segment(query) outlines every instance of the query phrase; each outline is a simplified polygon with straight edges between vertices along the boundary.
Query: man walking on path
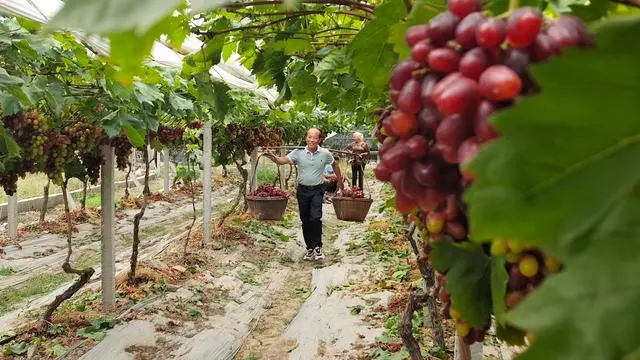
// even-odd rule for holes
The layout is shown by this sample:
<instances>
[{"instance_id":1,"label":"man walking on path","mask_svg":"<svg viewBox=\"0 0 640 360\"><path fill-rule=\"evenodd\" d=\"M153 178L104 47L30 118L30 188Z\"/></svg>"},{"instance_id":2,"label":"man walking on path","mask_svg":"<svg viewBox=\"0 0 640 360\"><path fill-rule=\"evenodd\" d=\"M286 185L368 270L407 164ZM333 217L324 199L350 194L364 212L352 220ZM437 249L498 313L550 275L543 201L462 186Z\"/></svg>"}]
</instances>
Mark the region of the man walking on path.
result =
<instances>
[{"instance_id":1,"label":"man walking on path","mask_svg":"<svg viewBox=\"0 0 640 360\"><path fill-rule=\"evenodd\" d=\"M307 131L306 138L307 145L305 149L297 149L282 157L276 156L267 151L263 154L279 165L290 164L296 165L298 170L297 198L304 239L307 250L304 260L318 260L325 258L322 248L322 208L325 189L324 180L324 170L326 165L331 165L338 180L338 188L343 189L342 175L338 164L328 150L319 146L320 137L321 133L319 129L312 128Z\"/></svg>"}]
</instances>

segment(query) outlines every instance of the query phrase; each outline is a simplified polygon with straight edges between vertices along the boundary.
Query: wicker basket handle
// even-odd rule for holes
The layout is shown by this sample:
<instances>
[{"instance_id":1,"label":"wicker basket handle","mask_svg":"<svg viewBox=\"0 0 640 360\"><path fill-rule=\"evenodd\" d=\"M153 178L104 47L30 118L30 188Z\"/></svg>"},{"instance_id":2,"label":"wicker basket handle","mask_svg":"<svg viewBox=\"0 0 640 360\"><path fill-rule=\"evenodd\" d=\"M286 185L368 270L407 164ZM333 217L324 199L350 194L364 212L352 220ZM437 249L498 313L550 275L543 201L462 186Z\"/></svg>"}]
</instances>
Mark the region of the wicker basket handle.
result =
<instances>
[{"instance_id":1,"label":"wicker basket handle","mask_svg":"<svg viewBox=\"0 0 640 360\"><path fill-rule=\"evenodd\" d=\"M250 188L249 186L250 192L252 188L253 190L254 183L254 179L258 178L257 177L256 173L260 158L266 154L262 153L256 157L256 159L255 163L253 166L250 180L249 184ZM280 165L275 164L278 166Z\"/></svg>"}]
</instances>

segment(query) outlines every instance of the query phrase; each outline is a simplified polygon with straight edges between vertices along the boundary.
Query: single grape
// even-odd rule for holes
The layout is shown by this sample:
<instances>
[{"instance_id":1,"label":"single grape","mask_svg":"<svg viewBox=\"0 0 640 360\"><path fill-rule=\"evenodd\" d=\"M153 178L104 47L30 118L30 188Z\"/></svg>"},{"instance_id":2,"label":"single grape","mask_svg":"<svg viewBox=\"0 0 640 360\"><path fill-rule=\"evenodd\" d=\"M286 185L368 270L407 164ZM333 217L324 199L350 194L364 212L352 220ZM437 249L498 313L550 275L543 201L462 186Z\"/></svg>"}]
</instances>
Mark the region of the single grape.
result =
<instances>
[{"instance_id":1,"label":"single grape","mask_svg":"<svg viewBox=\"0 0 640 360\"><path fill-rule=\"evenodd\" d=\"M399 95L397 102L398 108L405 113L410 114L416 114L421 108L421 100L420 96L421 92L421 82L415 79L411 79L406 82Z\"/></svg>"},{"instance_id":2,"label":"single grape","mask_svg":"<svg viewBox=\"0 0 640 360\"><path fill-rule=\"evenodd\" d=\"M520 273L527 277L531 278L538 274L539 266L537 259L531 255L525 255L520 259L519 266Z\"/></svg>"},{"instance_id":3,"label":"single grape","mask_svg":"<svg viewBox=\"0 0 640 360\"><path fill-rule=\"evenodd\" d=\"M426 39L421 41L420 41L413 46L412 51L412 59L417 62L423 64L428 65L428 58L429 54L434 48L430 40Z\"/></svg>"},{"instance_id":4,"label":"single grape","mask_svg":"<svg viewBox=\"0 0 640 360\"><path fill-rule=\"evenodd\" d=\"M484 70L490 66L491 62L486 50L482 48L478 47L470 50L463 55L459 63L459 69L460 73L467 77L472 79L477 80Z\"/></svg>"},{"instance_id":5,"label":"single grape","mask_svg":"<svg viewBox=\"0 0 640 360\"><path fill-rule=\"evenodd\" d=\"M394 171L391 178L391 183L394 189L396 189L396 193L400 191L402 187L402 183L405 175L405 171L403 169L399 169L401 170ZM408 159L407 157L406 164L410 163L409 162Z\"/></svg>"},{"instance_id":6,"label":"single grape","mask_svg":"<svg viewBox=\"0 0 640 360\"><path fill-rule=\"evenodd\" d=\"M463 225L457 222L453 222L447 221L444 228L444 232L451 236L453 239L459 241L465 239L467 235L467 231Z\"/></svg>"},{"instance_id":7,"label":"single grape","mask_svg":"<svg viewBox=\"0 0 640 360\"><path fill-rule=\"evenodd\" d=\"M479 99L479 92L478 85L474 80L467 78L462 78L453 83L448 87L434 100L440 113L441 113L445 116L455 114L461 114L476 105Z\"/></svg>"},{"instance_id":8,"label":"single grape","mask_svg":"<svg viewBox=\"0 0 640 360\"><path fill-rule=\"evenodd\" d=\"M448 0L447 4L448 6L448 10L455 15L461 19L463 19L473 12L482 11L482 4L481 0Z\"/></svg>"},{"instance_id":9,"label":"single grape","mask_svg":"<svg viewBox=\"0 0 640 360\"><path fill-rule=\"evenodd\" d=\"M554 55L556 51L553 41L549 35L540 32L537 36L531 51L533 58L537 61L543 61L548 59Z\"/></svg>"},{"instance_id":10,"label":"single grape","mask_svg":"<svg viewBox=\"0 0 640 360\"><path fill-rule=\"evenodd\" d=\"M395 111L389 118L389 127L393 135L401 139L408 138L416 133L417 129L417 122L415 116L401 111Z\"/></svg>"},{"instance_id":11,"label":"single grape","mask_svg":"<svg viewBox=\"0 0 640 360\"><path fill-rule=\"evenodd\" d=\"M413 199L405 197L399 192L396 192L395 198L395 202L396 210L402 214L405 215L409 214L415 207L416 205Z\"/></svg>"},{"instance_id":12,"label":"single grape","mask_svg":"<svg viewBox=\"0 0 640 360\"><path fill-rule=\"evenodd\" d=\"M427 229L430 233L438 233L443 231L445 226L446 220L446 215L444 212L440 212L430 211L427 215L426 219L426 223Z\"/></svg>"},{"instance_id":13,"label":"single grape","mask_svg":"<svg viewBox=\"0 0 640 360\"><path fill-rule=\"evenodd\" d=\"M390 80L390 85L391 89L396 90L401 90L404 86L407 81L412 78L412 72L418 68L420 65L412 60L405 60L394 67L391 73Z\"/></svg>"},{"instance_id":14,"label":"single grape","mask_svg":"<svg viewBox=\"0 0 640 360\"><path fill-rule=\"evenodd\" d=\"M476 177L471 170L467 168L469 163L473 160L480 150L480 145L475 137L470 137L461 143L460 147L458 149L458 162L460 165L462 174L464 179L471 181Z\"/></svg>"},{"instance_id":15,"label":"single grape","mask_svg":"<svg viewBox=\"0 0 640 360\"><path fill-rule=\"evenodd\" d=\"M559 261L558 261L554 258L548 255L544 255L544 268L545 272L550 273L555 273L559 271L561 267L561 265Z\"/></svg>"},{"instance_id":16,"label":"single grape","mask_svg":"<svg viewBox=\"0 0 640 360\"><path fill-rule=\"evenodd\" d=\"M452 84L459 80L459 79L464 78L462 74L458 72L454 72L446 76L435 85L431 93L431 99L435 105L437 99L442 93L442 92Z\"/></svg>"},{"instance_id":17,"label":"single grape","mask_svg":"<svg viewBox=\"0 0 640 360\"><path fill-rule=\"evenodd\" d=\"M497 239L491 242L491 255L497 257L503 256L507 254L508 250L508 245L506 240L502 239Z\"/></svg>"},{"instance_id":18,"label":"single grape","mask_svg":"<svg viewBox=\"0 0 640 360\"><path fill-rule=\"evenodd\" d=\"M390 91L390 95L392 102L395 105L393 106L397 106L397 104L400 94L400 90L397 90L393 89L391 90Z\"/></svg>"},{"instance_id":19,"label":"single grape","mask_svg":"<svg viewBox=\"0 0 640 360\"><path fill-rule=\"evenodd\" d=\"M514 291L507 294L505 300L505 305L510 309L515 307L524 299L525 295L522 291Z\"/></svg>"},{"instance_id":20,"label":"single grape","mask_svg":"<svg viewBox=\"0 0 640 360\"><path fill-rule=\"evenodd\" d=\"M541 12L539 10L532 7L523 7L513 12L507 21L506 40L509 45L515 48L524 48L528 47L534 43L536 37L540 31L543 20Z\"/></svg>"},{"instance_id":21,"label":"single grape","mask_svg":"<svg viewBox=\"0 0 640 360\"><path fill-rule=\"evenodd\" d=\"M408 150L408 156L413 159L418 159L422 157L427 154L428 150L428 141L424 136L420 135L415 135L405 141L405 144Z\"/></svg>"},{"instance_id":22,"label":"single grape","mask_svg":"<svg viewBox=\"0 0 640 360\"><path fill-rule=\"evenodd\" d=\"M554 47L558 53L563 49L576 46L580 41L581 36L579 31L575 27L570 24L566 23L561 23L557 22L550 25L546 30L546 34L551 38Z\"/></svg>"},{"instance_id":23,"label":"single grape","mask_svg":"<svg viewBox=\"0 0 640 360\"><path fill-rule=\"evenodd\" d=\"M465 17L458 25L456 29L455 36L456 42L464 48L469 49L475 47L477 43L476 38L476 32L477 28L485 19L484 15L480 12L474 12Z\"/></svg>"},{"instance_id":24,"label":"single grape","mask_svg":"<svg viewBox=\"0 0 640 360\"><path fill-rule=\"evenodd\" d=\"M522 88L522 84L521 80L513 70L504 65L493 65L485 70L481 75L479 79L479 83L480 93L486 98L492 101L501 101L513 99L515 97L519 94Z\"/></svg>"},{"instance_id":25,"label":"single grape","mask_svg":"<svg viewBox=\"0 0 640 360\"><path fill-rule=\"evenodd\" d=\"M447 163L452 164L457 164L458 151L459 143L436 143L436 148L442 153L442 157Z\"/></svg>"},{"instance_id":26,"label":"single grape","mask_svg":"<svg viewBox=\"0 0 640 360\"><path fill-rule=\"evenodd\" d=\"M421 101L423 106L426 107L434 105L432 98L432 94L435 87L438 83L440 79L439 76L434 73L429 73L424 77L422 81L421 94Z\"/></svg>"},{"instance_id":27,"label":"single grape","mask_svg":"<svg viewBox=\"0 0 640 360\"><path fill-rule=\"evenodd\" d=\"M469 136L470 128L470 124L460 114L456 114L445 117L439 126L436 132L436 140L439 146L443 145L457 148L461 142ZM457 150L453 158L455 158L454 162L457 161Z\"/></svg>"},{"instance_id":28,"label":"single grape","mask_svg":"<svg viewBox=\"0 0 640 360\"><path fill-rule=\"evenodd\" d=\"M458 216L458 212L456 196L457 195L454 194L447 196L446 202L446 206L445 210L447 221L451 221L455 220Z\"/></svg>"},{"instance_id":29,"label":"single grape","mask_svg":"<svg viewBox=\"0 0 640 360\"><path fill-rule=\"evenodd\" d=\"M417 203L421 210L426 211L433 211L437 208L440 203L444 199L444 195L440 193L437 189L431 188L427 188L426 192L421 197L417 199Z\"/></svg>"},{"instance_id":30,"label":"single grape","mask_svg":"<svg viewBox=\"0 0 640 360\"><path fill-rule=\"evenodd\" d=\"M439 170L439 166L432 161L426 160L414 162L413 167L413 172L416 179L419 182L423 185L428 187L432 187L436 186L438 182Z\"/></svg>"},{"instance_id":31,"label":"single grape","mask_svg":"<svg viewBox=\"0 0 640 360\"><path fill-rule=\"evenodd\" d=\"M512 265L509 275L509 279L508 284L510 289L518 291L525 289L528 283L528 279L519 271L519 267L516 265Z\"/></svg>"},{"instance_id":32,"label":"single grape","mask_svg":"<svg viewBox=\"0 0 640 360\"><path fill-rule=\"evenodd\" d=\"M451 306L449 310L449 314L450 318L454 320L458 320L461 319L461 315L456 309Z\"/></svg>"},{"instance_id":33,"label":"single grape","mask_svg":"<svg viewBox=\"0 0 640 360\"><path fill-rule=\"evenodd\" d=\"M405 173L402 182L400 190L406 197L410 198L415 199L419 198L425 193L426 189L423 185L418 182L413 173L413 166L408 166L404 169Z\"/></svg>"},{"instance_id":34,"label":"single grape","mask_svg":"<svg viewBox=\"0 0 640 360\"><path fill-rule=\"evenodd\" d=\"M436 130L441 120L441 116L436 109L429 107L425 107L419 112L417 117L418 127L421 134L431 137L435 136Z\"/></svg>"},{"instance_id":35,"label":"single grape","mask_svg":"<svg viewBox=\"0 0 640 360\"><path fill-rule=\"evenodd\" d=\"M504 59L503 64L515 71L518 75L522 76L527 70L530 64L529 54L523 49L511 48L506 51Z\"/></svg>"},{"instance_id":36,"label":"single grape","mask_svg":"<svg viewBox=\"0 0 640 360\"><path fill-rule=\"evenodd\" d=\"M479 142L482 143L489 141L497 137L498 133L496 129L490 124L488 120L495 110L494 106L491 102L486 100L482 100L478 106L476 112L476 116L474 120L474 133Z\"/></svg>"},{"instance_id":37,"label":"single grape","mask_svg":"<svg viewBox=\"0 0 640 360\"><path fill-rule=\"evenodd\" d=\"M489 18L481 23L476 30L476 41L479 46L490 50L497 49L504 40L505 35L506 31L506 26L503 20L498 19L494 18Z\"/></svg>"},{"instance_id":38,"label":"single grape","mask_svg":"<svg viewBox=\"0 0 640 360\"><path fill-rule=\"evenodd\" d=\"M443 48L438 48L433 50L429 53L428 60L429 67L434 70L446 74L454 72L458 69L460 58L459 54L454 50L450 48L445 47Z\"/></svg>"},{"instance_id":39,"label":"single grape","mask_svg":"<svg viewBox=\"0 0 640 360\"><path fill-rule=\"evenodd\" d=\"M419 42L427 38L428 37L427 32L428 25L424 24L412 26L405 32L405 39L408 45L412 47Z\"/></svg>"},{"instance_id":40,"label":"single grape","mask_svg":"<svg viewBox=\"0 0 640 360\"><path fill-rule=\"evenodd\" d=\"M379 163L374 170L376 178L377 179L381 181L390 181L391 179L392 171L385 167L383 163Z\"/></svg>"},{"instance_id":41,"label":"single grape","mask_svg":"<svg viewBox=\"0 0 640 360\"><path fill-rule=\"evenodd\" d=\"M407 150L406 146L402 143L397 143L384 154L381 159L385 167L391 171L396 172L405 168L405 167L409 161L409 159L406 154L407 154Z\"/></svg>"},{"instance_id":42,"label":"single grape","mask_svg":"<svg viewBox=\"0 0 640 360\"><path fill-rule=\"evenodd\" d=\"M382 143L378 150L378 154L379 156L383 156L385 152L389 149L394 145L396 141L394 138L388 137Z\"/></svg>"},{"instance_id":43,"label":"single grape","mask_svg":"<svg viewBox=\"0 0 640 360\"><path fill-rule=\"evenodd\" d=\"M448 11L446 11L438 15L431 20L428 26L427 32L428 36L433 43L437 45L444 45L448 41L453 39L455 34L455 30L460 20L457 16Z\"/></svg>"},{"instance_id":44,"label":"single grape","mask_svg":"<svg viewBox=\"0 0 640 360\"><path fill-rule=\"evenodd\" d=\"M525 249L525 245L520 242L512 240L508 240L508 245L511 253L518 254L522 253Z\"/></svg>"}]
</instances>

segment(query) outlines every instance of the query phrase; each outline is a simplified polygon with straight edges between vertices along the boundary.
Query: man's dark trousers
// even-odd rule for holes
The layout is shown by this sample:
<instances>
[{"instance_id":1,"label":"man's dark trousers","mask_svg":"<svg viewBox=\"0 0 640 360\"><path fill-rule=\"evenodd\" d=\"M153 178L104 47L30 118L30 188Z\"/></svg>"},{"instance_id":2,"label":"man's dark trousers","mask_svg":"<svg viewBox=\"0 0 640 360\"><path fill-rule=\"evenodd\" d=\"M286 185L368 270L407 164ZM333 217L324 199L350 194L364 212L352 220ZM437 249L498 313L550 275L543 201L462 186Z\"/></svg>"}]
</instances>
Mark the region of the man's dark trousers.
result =
<instances>
[{"instance_id":1,"label":"man's dark trousers","mask_svg":"<svg viewBox=\"0 0 640 360\"><path fill-rule=\"evenodd\" d=\"M310 186L298 185L297 190L297 197L300 217L302 224L303 235L307 249L313 249L316 247L322 247L322 221L321 223L324 191L324 184L320 184L316 186Z\"/></svg>"}]
</instances>

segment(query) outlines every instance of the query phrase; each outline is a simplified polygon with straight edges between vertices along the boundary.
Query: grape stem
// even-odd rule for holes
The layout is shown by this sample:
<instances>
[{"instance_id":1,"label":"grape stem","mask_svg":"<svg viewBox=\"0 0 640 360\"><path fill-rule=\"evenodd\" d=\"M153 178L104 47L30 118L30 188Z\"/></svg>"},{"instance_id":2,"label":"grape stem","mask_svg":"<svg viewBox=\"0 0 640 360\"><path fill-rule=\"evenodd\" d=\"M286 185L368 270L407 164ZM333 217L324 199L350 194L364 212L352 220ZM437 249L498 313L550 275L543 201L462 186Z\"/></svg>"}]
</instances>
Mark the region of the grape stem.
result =
<instances>
[{"instance_id":1,"label":"grape stem","mask_svg":"<svg viewBox=\"0 0 640 360\"><path fill-rule=\"evenodd\" d=\"M520 5L520 1L518 0L509 0L509 4L508 11L509 14L516 10Z\"/></svg>"}]
</instances>

